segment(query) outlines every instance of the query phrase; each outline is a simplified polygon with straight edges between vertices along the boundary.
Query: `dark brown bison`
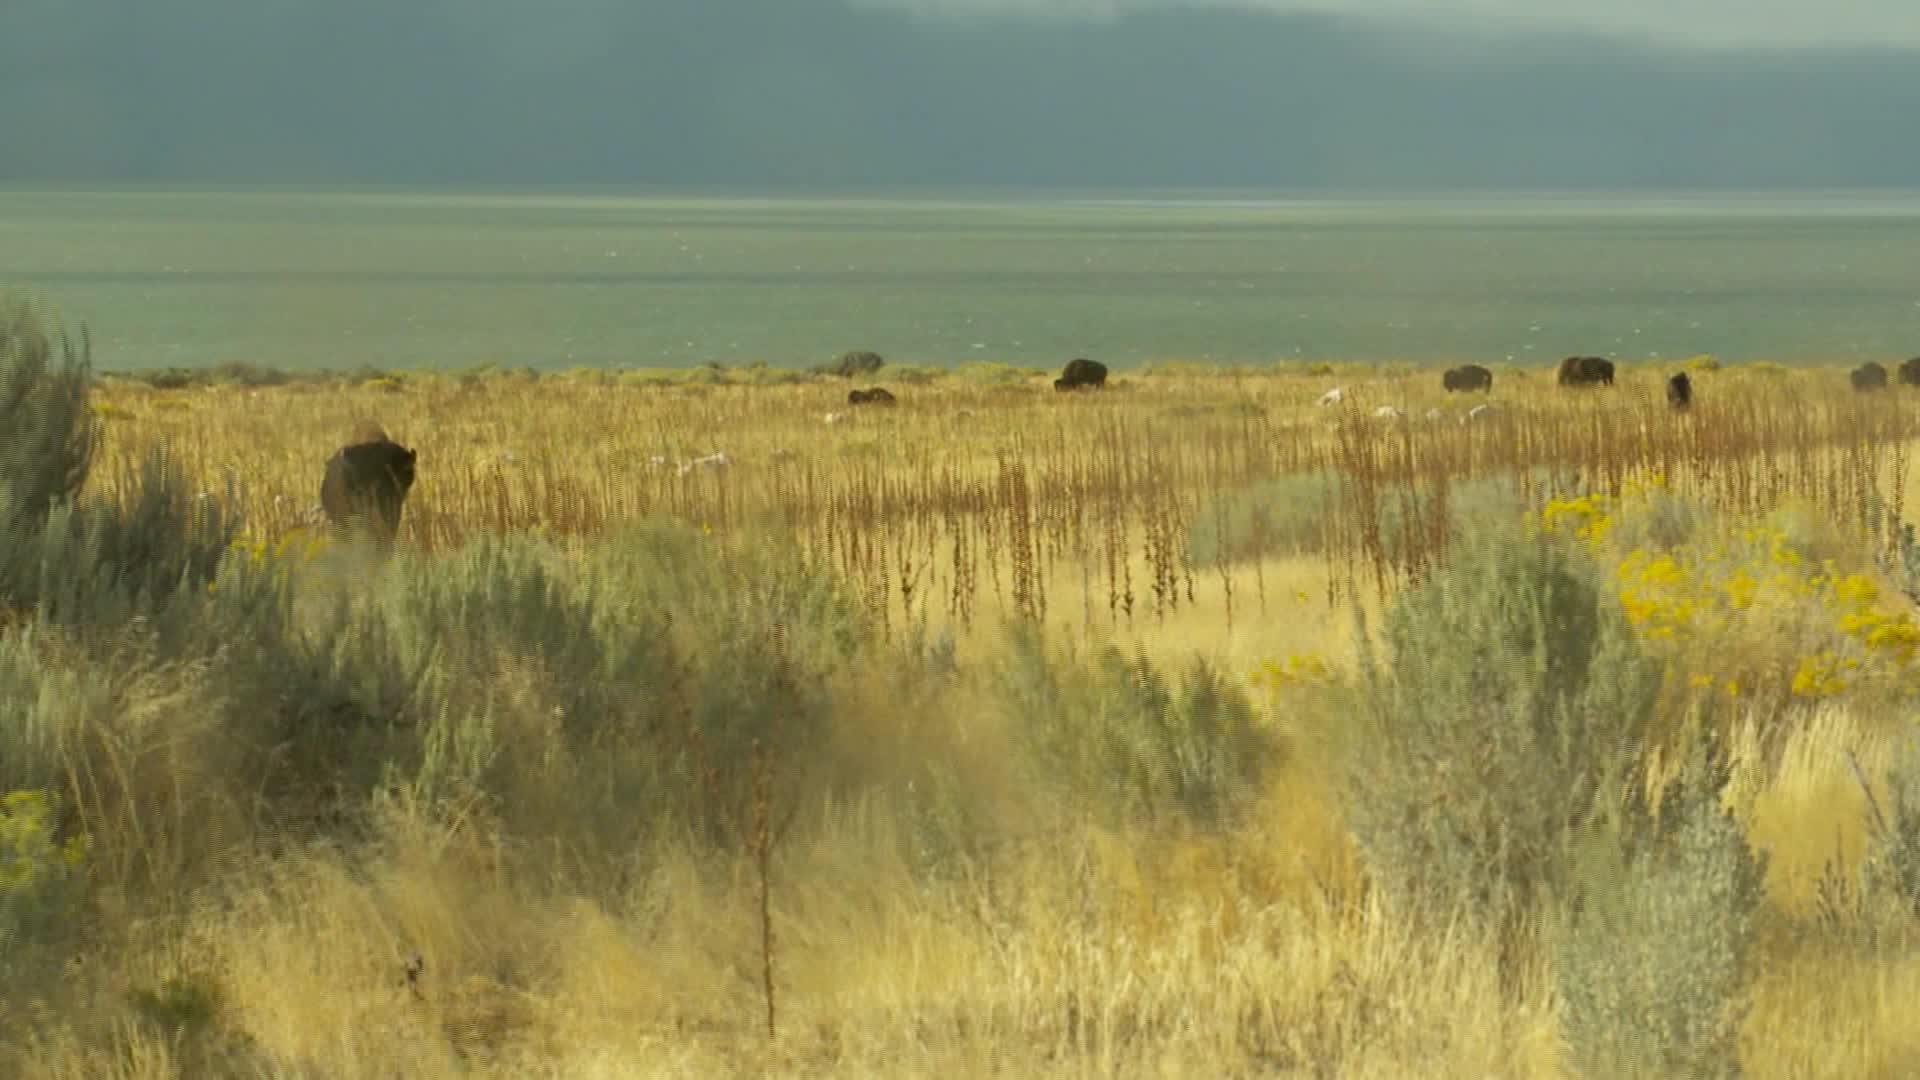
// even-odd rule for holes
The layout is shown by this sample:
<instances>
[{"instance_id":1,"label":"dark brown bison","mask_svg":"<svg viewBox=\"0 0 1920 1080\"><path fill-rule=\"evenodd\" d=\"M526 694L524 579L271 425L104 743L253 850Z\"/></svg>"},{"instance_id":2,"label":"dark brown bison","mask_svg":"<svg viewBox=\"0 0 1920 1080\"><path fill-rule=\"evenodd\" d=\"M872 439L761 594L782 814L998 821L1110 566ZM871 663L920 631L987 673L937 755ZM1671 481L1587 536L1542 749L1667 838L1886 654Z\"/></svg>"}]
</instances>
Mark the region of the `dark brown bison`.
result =
<instances>
[{"instance_id":1,"label":"dark brown bison","mask_svg":"<svg viewBox=\"0 0 1920 1080\"><path fill-rule=\"evenodd\" d=\"M1109 371L1104 364L1084 358L1078 358L1069 362L1063 370L1062 376L1055 380L1054 386L1057 391L1067 391L1088 388L1098 389L1103 388Z\"/></svg>"},{"instance_id":2,"label":"dark brown bison","mask_svg":"<svg viewBox=\"0 0 1920 1080\"><path fill-rule=\"evenodd\" d=\"M1920 386L1920 357L1913 357L1901 363L1897 373L1899 382L1905 385Z\"/></svg>"},{"instance_id":3,"label":"dark brown bison","mask_svg":"<svg viewBox=\"0 0 1920 1080\"><path fill-rule=\"evenodd\" d=\"M884 388L875 387L867 390L853 390L848 393L848 405L874 404L891 406L897 404L897 398Z\"/></svg>"},{"instance_id":4,"label":"dark brown bison","mask_svg":"<svg viewBox=\"0 0 1920 1080\"><path fill-rule=\"evenodd\" d=\"M1687 410L1691 403L1691 383L1688 375L1683 372L1674 374L1667 382L1666 395L1669 405L1676 410Z\"/></svg>"},{"instance_id":5,"label":"dark brown bison","mask_svg":"<svg viewBox=\"0 0 1920 1080\"><path fill-rule=\"evenodd\" d=\"M1613 385L1615 368L1611 361L1595 356L1569 356L1559 366L1558 381L1561 386Z\"/></svg>"},{"instance_id":6,"label":"dark brown bison","mask_svg":"<svg viewBox=\"0 0 1920 1080\"><path fill-rule=\"evenodd\" d=\"M1876 362L1868 362L1850 372L1850 381L1855 391L1868 392L1886 389L1888 382L1888 377L1885 368Z\"/></svg>"},{"instance_id":7,"label":"dark brown bison","mask_svg":"<svg viewBox=\"0 0 1920 1080\"><path fill-rule=\"evenodd\" d=\"M1448 392L1475 391L1490 392L1493 380L1491 371L1480 365L1465 365L1447 370L1443 374L1443 388Z\"/></svg>"},{"instance_id":8,"label":"dark brown bison","mask_svg":"<svg viewBox=\"0 0 1920 1080\"><path fill-rule=\"evenodd\" d=\"M350 442L328 460L321 490L322 506L333 532L344 537L362 530L382 546L390 545L397 534L404 502L414 482L417 457L416 450L396 445L378 427L364 426L355 432Z\"/></svg>"}]
</instances>

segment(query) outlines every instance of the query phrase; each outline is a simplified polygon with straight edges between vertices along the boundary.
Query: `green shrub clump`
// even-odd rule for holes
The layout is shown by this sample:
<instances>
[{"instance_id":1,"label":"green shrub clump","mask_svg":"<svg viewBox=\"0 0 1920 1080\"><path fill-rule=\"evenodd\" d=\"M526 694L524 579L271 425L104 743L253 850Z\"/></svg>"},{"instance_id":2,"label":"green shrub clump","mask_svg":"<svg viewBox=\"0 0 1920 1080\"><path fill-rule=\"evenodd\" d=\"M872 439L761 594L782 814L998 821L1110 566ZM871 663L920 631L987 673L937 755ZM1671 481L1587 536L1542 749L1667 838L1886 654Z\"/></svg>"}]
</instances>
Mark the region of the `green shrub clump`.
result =
<instances>
[{"instance_id":1,"label":"green shrub clump","mask_svg":"<svg viewBox=\"0 0 1920 1080\"><path fill-rule=\"evenodd\" d=\"M851 351L841 355L829 370L833 374L841 377L850 378L872 374L880 370L886 362L879 354L869 351Z\"/></svg>"},{"instance_id":2,"label":"green shrub clump","mask_svg":"<svg viewBox=\"0 0 1920 1080\"><path fill-rule=\"evenodd\" d=\"M1035 631L1022 627L1013 633L1008 658L999 670L998 699L1022 738L1035 787L1057 789L1077 807L1114 824L1134 823L1215 826L1230 824L1257 794L1259 781L1279 758L1280 745L1259 722L1256 710L1240 685L1198 657L1176 681L1144 657L1130 657L1109 646L1088 664L1067 662L1049 655Z\"/></svg>"},{"instance_id":3,"label":"green shrub clump","mask_svg":"<svg viewBox=\"0 0 1920 1080\"><path fill-rule=\"evenodd\" d=\"M144 461L136 488L120 503L80 498L97 444L97 423L87 401L92 363L85 337L77 353L68 338L60 339L60 365L54 366L55 345L30 307L17 301L0 301L0 429L9 433L0 450L0 523L8 541L0 551L0 610L31 611L43 621L76 629L113 630L162 611L177 594L209 584L239 529L217 500L192 496L183 477L162 451Z\"/></svg>"},{"instance_id":4,"label":"green shrub clump","mask_svg":"<svg viewBox=\"0 0 1920 1080\"><path fill-rule=\"evenodd\" d=\"M59 797L43 790L14 790L0 796L0 980L13 975L11 960L26 948L39 943L61 921L72 902L89 853L89 839L83 834L59 835Z\"/></svg>"},{"instance_id":5,"label":"green shrub clump","mask_svg":"<svg viewBox=\"0 0 1920 1080\"><path fill-rule=\"evenodd\" d=\"M1381 649L1363 644L1359 679L1341 726L1327 734L1342 768L1347 814L1372 883L1402 916L1475 926L1492 940L1508 991L1521 996L1536 976L1551 971L1574 1057L1597 1075L1638 1075L1647 1067L1707 1076L1731 1068L1763 864L1719 802L1727 778L1723 755L1703 741L1671 779L1656 779L1648 750L1666 731L1658 721L1664 665L1645 651L1587 545L1543 530L1495 523L1463 528L1439 565L1398 599L1385 615Z\"/></svg>"}]
</instances>

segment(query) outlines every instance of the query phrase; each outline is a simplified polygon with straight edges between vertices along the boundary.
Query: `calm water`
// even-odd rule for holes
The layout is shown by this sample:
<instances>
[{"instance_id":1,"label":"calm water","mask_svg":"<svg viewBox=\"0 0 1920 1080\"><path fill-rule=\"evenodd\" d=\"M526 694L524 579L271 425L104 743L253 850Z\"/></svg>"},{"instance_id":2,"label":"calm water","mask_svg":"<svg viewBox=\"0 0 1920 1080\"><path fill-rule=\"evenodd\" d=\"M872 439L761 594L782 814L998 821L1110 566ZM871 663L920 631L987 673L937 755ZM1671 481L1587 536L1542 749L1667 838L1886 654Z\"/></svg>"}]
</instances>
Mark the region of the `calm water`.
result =
<instances>
[{"instance_id":1,"label":"calm water","mask_svg":"<svg viewBox=\"0 0 1920 1080\"><path fill-rule=\"evenodd\" d=\"M1552 360L1575 351L1636 358L1712 352L1726 360L1899 358L1920 353L1920 197L1411 199L1392 201L850 201L386 194L0 192L0 287L25 287L94 331L98 366L116 368L248 361L279 366L680 365L712 360L805 366L851 348L873 348L899 363L943 363L979 359L1054 365L1080 354L1123 365L1154 359Z\"/></svg>"}]
</instances>

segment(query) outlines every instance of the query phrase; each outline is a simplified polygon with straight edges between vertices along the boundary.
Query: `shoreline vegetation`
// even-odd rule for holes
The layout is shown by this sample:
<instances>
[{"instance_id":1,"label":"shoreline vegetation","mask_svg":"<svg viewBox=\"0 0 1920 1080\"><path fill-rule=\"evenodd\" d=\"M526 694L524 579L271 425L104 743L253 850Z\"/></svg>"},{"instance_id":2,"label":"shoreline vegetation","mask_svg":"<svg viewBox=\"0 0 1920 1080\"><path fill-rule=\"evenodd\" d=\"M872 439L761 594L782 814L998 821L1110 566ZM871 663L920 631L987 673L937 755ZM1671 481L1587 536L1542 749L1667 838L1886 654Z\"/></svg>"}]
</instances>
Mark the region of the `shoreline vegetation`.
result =
<instances>
[{"instance_id":1,"label":"shoreline vegetation","mask_svg":"<svg viewBox=\"0 0 1920 1080\"><path fill-rule=\"evenodd\" d=\"M98 370L97 377L108 383L142 384L157 389L216 386L265 387L301 384L358 386L378 382L430 384L450 380L468 384L494 378L573 381L632 386L744 386L828 385L846 377L834 371L836 361L807 365L776 365L763 362L732 363L714 362L673 366L583 365L560 368L488 363L468 366L420 367L285 368L242 362L189 367L169 366ZM1113 368L1117 379L1334 377L1387 378L1437 374L1458 364L1479 363L1502 375L1551 378L1559 361L1489 363L1482 358L1464 357L1457 360L1307 360L1295 358L1229 363L1200 360L1167 359ZM955 383L1016 384L1053 378L1060 368L970 359L948 364L884 364L884 380L907 385ZM1694 356L1620 361L1628 367L1678 371L1719 370L1722 366L1764 375L1793 370L1847 370L1860 360L1803 363L1761 359L1725 364L1709 353ZM1890 368L1904 358L1892 357L1881 361Z\"/></svg>"},{"instance_id":2,"label":"shoreline vegetation","mask_svg":"<svg viewBox=\"0 0 1920 1080\"><path fill-rule=\"evenodd\" d=\"M1622 362L1612 387L1561 388L1550 369L1494 366L1491 392L1445 393L1439 368L1115 369L1104 390L1054 393L1051 370L796 372L362 372L306 377L254 368L94 376L87 345L4 303L0 312L0 933L0 1074L55 1078L844 1075L1903 1076L1920 1047L1920 775L1920 547L1911 528L1920 388L1855 393L1843 368ZM323 464L349 430L373 421L420 456L393 554L331 540L314 512ZM1665 376L1688 369L1691 408L1667 406ZM888 387L898 406L849 406L849 388Z\"/></svg>"}]
</instances>

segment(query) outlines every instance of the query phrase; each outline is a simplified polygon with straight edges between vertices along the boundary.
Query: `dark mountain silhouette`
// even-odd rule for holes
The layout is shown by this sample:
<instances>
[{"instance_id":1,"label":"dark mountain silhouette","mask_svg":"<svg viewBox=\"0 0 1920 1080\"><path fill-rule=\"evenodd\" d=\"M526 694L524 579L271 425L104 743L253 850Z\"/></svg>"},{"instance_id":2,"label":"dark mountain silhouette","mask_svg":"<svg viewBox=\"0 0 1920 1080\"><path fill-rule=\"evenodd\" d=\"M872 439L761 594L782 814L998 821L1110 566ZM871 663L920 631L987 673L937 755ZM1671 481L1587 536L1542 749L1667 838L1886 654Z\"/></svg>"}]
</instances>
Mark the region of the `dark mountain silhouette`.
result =
<instances>
[{"instance_id":1,"label":"dark mountain silhouette","mask_svg":"<svg viewBox=\"0 0 1920 1080\"><path fill-rule=\"evenodd\" d=\"M1899 187L1920 179L1920 143L1908 134L1920 108L1920 53L1889 49L1689 50L1577 33L1487 35L1420 24L1209 10L1138 13L1110 20L923 19L820 0L407 0L7 0L0 16L0 183L101 182L630 186L877 190L924 187L1354 189Z\"/></svg>"}]
</instances>

